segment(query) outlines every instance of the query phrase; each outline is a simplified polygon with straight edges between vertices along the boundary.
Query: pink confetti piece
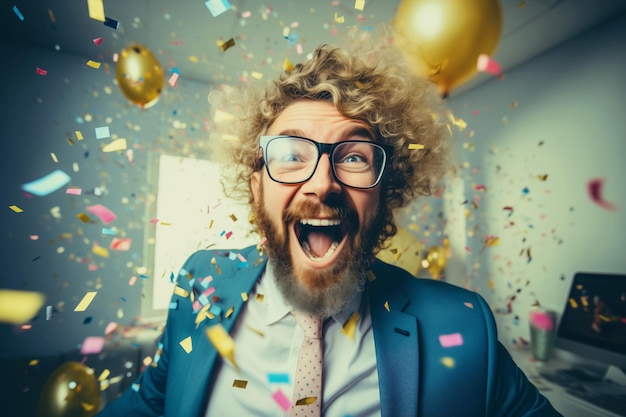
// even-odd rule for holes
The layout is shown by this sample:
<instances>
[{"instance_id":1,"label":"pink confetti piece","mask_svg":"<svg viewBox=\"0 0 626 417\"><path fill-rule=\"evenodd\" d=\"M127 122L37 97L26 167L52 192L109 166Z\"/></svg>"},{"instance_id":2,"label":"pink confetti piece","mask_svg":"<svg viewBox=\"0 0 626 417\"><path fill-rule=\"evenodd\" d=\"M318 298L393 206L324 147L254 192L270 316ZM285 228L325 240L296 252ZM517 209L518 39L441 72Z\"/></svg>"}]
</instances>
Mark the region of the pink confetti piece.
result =
<instances>
[{"instance_id":1,"label":"pink confetti piece","mask_svg":"<svg viewBox=\"0 0 626 417\"><path fill-rule=\"evenodd\" d=\"M75 195L81 195L82 193L82 189L78 188L69 188L66 190L66 194Z\"/></svg>"},{"instance_id":2,"label":"pink confetti piece","mask_svg":"<svg viewBox=\"0 0 626 417\"><path fill-rule=\"evenodd\" d=\"M159 220L158 218L152 218L150 221L150 223L155 224L156 224L160 221Z\"/></svg>"},{"instance_id":3,"label":"pink confetti piece","mask_svg":"<svg viewBox=\"0 0 626 417\"><path fill-rule=\"evenodd\" d=\"M118 324L114 322L111 322L106 326L105 331L105 335L108 335L114 331L118 328Z\"/></svg>"},{"instance_id":4,"label":"pink confetti piece","mask_svg":"<svg viewBox=\"0 0 626 417\"><path fill-rule=\"evenodd\" d=\"M284 412L288 412L291 407L291 403L290 401L280 389L277 389L272 395L272 397L277 404L282 408Z\"/></svg>"},{"instance_id":5,"label":"pink confetti piece","mask_svg":"<svg viewBox=\"0 0 626 417\"><path fill-rule=\"evenodd\" d=\"M168 81L169 84L173 87L174 87L177 81L179 75L177 73L173 73L170 77Z\"/></svg>"},{"instance_id":6,"label":"pink confetti piece","mask_svg":"<svg viewBox=\"0 0 626 417\"><path fill-rule=\"evenodd\" d=\"M485 185L481 184L478 184L474 186L474 189L477 190L484 190L486 189Z\"/></svg>"},{"instance_id":7,"label":"pink confetti piece","mask_svg":"<svg viewBox=\"0 0 626 417\"><path fill-rule=\"evenodd\" d=\"M42 69L38 67L36 67L36 74L42 76L48 75L47 74L47 70Z\"/></svg>"},{"instance_id":8,"label":"pink confetti piece","mask_svg":"<svg viewBox=\"0 0 626 417\"><path fill-rule=\"evenodd\" d=\"M601 207L607 210L616 210L617 208L614 204L607 201L603 198L602 193L604 185L604 179L600 178L589 180L588 185L588 192L592 201Z\"/></svg>"},{"instance_id":9,"label":"pink confetti piece","mask_svg":"<svg viewBox=\"0 0 626 417\"><path fill-rule=\"evenodd\" d=\"M87 206L86 209L88 211L100 218L100 219L104 224L108 224L112 222L116 219L116 215L110 210L106 207L100 204L95 204L97 205Z\"/></svg>"},{"instance_id":10,"label":"pink confetti piece","mask_svg":"<svg viewBox=\"0 0 626 417\"><path fill-rule=\"evenodd\" d=\"M39 239L39 236L37 235L30 235L29 238L34 241Z\"/></svg>"},{"instance_id":11,"label":"pink confetti piece","mask_svg":"<svg viewBox=\"0 0 626 417\"><path fill-rule=\"evenodd\" d=\"M98 38L93 39L94 44L97 46L98 46L102 43L103 39L103 38L100 37Z\"/></svg>"},{"instance_id":12,"label":"pink confetti piece","mask_svg":"<svg viewBox=\"0 0 626 417\"><path fill-rule=\"evenodd\" d=\"M130 286L134 286L135 282L136 284L137 278L136 276L132 276L129 280L129 281L128 285Z\"/></svg>"},{"instance_id":13,"label":"pink confetti piece","mask_svg":"<svg viewBox=\"0 0 626 417\"><path fill-rule=\"evenodd\" d=\"M89 272L90 271L94 271L98 270L98 266L94 264L90 264L88 267Z\"/></svg>"},{"instance_id":14,"label":"pink confetti piece","mask_svg":"<svg viewBox=\"0 0 626 417\"><path fill-rule=\"evenodd\" d=\"M81 354L97 354L101 352L104 346L105 342L105 338L97 336L88 336L83 342L80 350Z\"/></svg>"},{"instance_id":15,"label":"pink confetti piece","mask_svg":"<svg viewBox=\"0 0 626 417\"><path fill-rule=\"evenodd\" d=\"M242 262L247 262L247 259L240 253L237 254L238 259Z\"/></svg>"},{"instance_id":16,"label":"pink confetti piece","mask_svg":"<svg viewBox=\"0 0 626 417\"><path fill-rule=\"evenodd\" d=\"M477 61L477 71L482 72L488 73L495 76L501 76L501 69L500 64L487 55L485 54L480 54Z\"/></svg>"},{"instance_id":17,"label":"pink confetti piece","mask_svg":"<svg viewBox=\"0 0 626 417\"><path fill-rule=\"evenodd\" d=\"M249 11L244 11L246 12L242 12L241 17L245 19L245 18L249 18L250 17L252 13Z\"/></svg>"},{"instance_id":18,"label":"pink confetti piece","mask_svg":"<svg viewBox=\"0 0 626 417\"><path fill-rule=\"evenodd\" d=\"M126 251L130 249L132 240L131 238L113 238L109 247L110 249L115 250L122 251Z\"/></svg>"},{"instance_id":19,"label":"pink confetti piece","mask_svg":"<svg viewBox=\"0 0 626 417\"><path fill-rule=\"evenodd\" d=\"M226 236L226 239L228 239L232 236L233 232L232 231L228 231L230 232L227 232L225 236Z\"/></svg>"},{"instance_id":20,"label":"pink confetti piece","mask_svg":"<svg viewBox=\"0 0 626 417\"><path fill-rule=\"evenodd\" d=\"M463 339L461 334L459 333L452 333L454 334L441 335L439 336L439 340L441 345L446 348L463 345Z\"/></svg>"}]
</instances>

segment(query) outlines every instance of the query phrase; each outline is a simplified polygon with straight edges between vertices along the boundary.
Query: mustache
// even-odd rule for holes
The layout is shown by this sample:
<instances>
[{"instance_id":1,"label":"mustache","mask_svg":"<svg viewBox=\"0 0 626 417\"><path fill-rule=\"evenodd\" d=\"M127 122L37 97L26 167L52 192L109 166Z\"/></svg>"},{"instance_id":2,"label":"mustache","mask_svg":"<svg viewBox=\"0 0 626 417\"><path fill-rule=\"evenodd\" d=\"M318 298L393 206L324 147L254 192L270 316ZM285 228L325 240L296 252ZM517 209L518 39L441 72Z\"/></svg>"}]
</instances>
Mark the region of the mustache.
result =
<instances>
[{"instance_id":1,"label":"mustache","mask_svg":"<svg viewBox=\"0 0 626 417\"><path fill-rule=\"evenodd\" d=\"M283 212L283 221L286 226L299 219L306 218L315 218L326 217L340 220L341 221L349 221L353 224L358 224L358 213L352 207L342 206L333 206L308 200L303 200L292 206L287 207Z\"/></svg>"}]
</instances>

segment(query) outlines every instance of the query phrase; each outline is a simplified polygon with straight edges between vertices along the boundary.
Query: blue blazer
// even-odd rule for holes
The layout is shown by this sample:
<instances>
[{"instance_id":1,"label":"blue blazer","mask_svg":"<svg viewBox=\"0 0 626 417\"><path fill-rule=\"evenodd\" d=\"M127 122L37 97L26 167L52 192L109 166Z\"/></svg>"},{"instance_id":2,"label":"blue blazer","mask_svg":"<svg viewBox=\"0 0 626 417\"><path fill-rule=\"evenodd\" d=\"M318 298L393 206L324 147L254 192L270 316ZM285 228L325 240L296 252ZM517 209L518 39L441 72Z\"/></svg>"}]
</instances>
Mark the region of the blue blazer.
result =
<instances>
[{"instance_id":1,"label":"blue blazer","mask_svg":"<svg viewBox=\"0 0 626 417\"><path fill-rule=\"evenodd\" d=\"M485 300L476 293L439 281L415 278L404 270L377 260L371 269L376 278L367 282L375 343L382 417L537 416L560 416L549 403L527 379L498 340L493 316ZM215 291L210 300L215 317L196 326L194 310L189 296L173 295L172 301L179 306L171 310L161 339L162 349L157 365L146 368L133 386L99 413L98 417L144 416L189 417L204 416L208 399L207 390L216 361L221 359L205 334L205 327L220 322L229 332L243 307L242 293L250 293L265 268L266 259L252 246L240 251L199 251L190 256L178 275L178 286L194 294L194 300L201 301L198 297L204 290L200 280L211 274ZM463 344L444 347L440 339L441 335L460 335ZM188 354L178 343L190 335L193 350ZM444 366L442 358L451 358L454 366ZM243 259L229 256L231 252L242 255ZM232 306L234 310L227 318L226 313Z\"/></svg>"}]
</instances>

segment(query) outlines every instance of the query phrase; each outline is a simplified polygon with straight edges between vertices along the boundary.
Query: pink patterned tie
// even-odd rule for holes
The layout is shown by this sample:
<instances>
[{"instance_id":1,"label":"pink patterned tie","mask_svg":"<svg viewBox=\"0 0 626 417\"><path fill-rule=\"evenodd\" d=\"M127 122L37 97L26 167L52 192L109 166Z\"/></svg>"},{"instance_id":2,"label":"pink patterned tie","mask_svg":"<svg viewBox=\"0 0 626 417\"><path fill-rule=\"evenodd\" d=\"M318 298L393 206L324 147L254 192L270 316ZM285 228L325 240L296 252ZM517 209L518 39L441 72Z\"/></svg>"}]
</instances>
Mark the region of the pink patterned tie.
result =
<instances>
[{"instance_id":1,"label":"pink patterned tie","mask_svg":"<svg viewBox=\"0 0 626 417\"><path fill-rule=\"evenodd\" d=\"M322 357L323 353L321 336L323 318L306 313L291 311L304 333L304 339L300 348L297 365L292 405L289 417L319 417L321 414L322 392Z\"/></svg>"}]
</instances>

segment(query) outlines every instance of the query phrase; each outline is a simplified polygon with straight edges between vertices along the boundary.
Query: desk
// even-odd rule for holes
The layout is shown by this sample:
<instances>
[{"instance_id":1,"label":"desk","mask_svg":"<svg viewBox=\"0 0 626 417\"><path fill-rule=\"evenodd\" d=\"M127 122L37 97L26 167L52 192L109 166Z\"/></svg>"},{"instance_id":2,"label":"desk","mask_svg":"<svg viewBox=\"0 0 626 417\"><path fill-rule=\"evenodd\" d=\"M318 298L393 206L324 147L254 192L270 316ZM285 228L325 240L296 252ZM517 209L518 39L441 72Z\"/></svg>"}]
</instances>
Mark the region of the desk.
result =
<instances>
[{"instance_id":1,"label":"desk","mask_svg":"<svg viewBox=\"0 0 626 417\"><path fill-rule=\"evenodd\" d=\"M540 376L539 372L572 367L572 363L559 358L553 358L546 362L536 361L532 356L532 351L529 348L525 349L512 349L508 351L518 366L526 375L529 379L552 404L555 409L565 417L619 417L617 415L565 394L563 387L550 382Z\"/></svg>"}]
</instances>

